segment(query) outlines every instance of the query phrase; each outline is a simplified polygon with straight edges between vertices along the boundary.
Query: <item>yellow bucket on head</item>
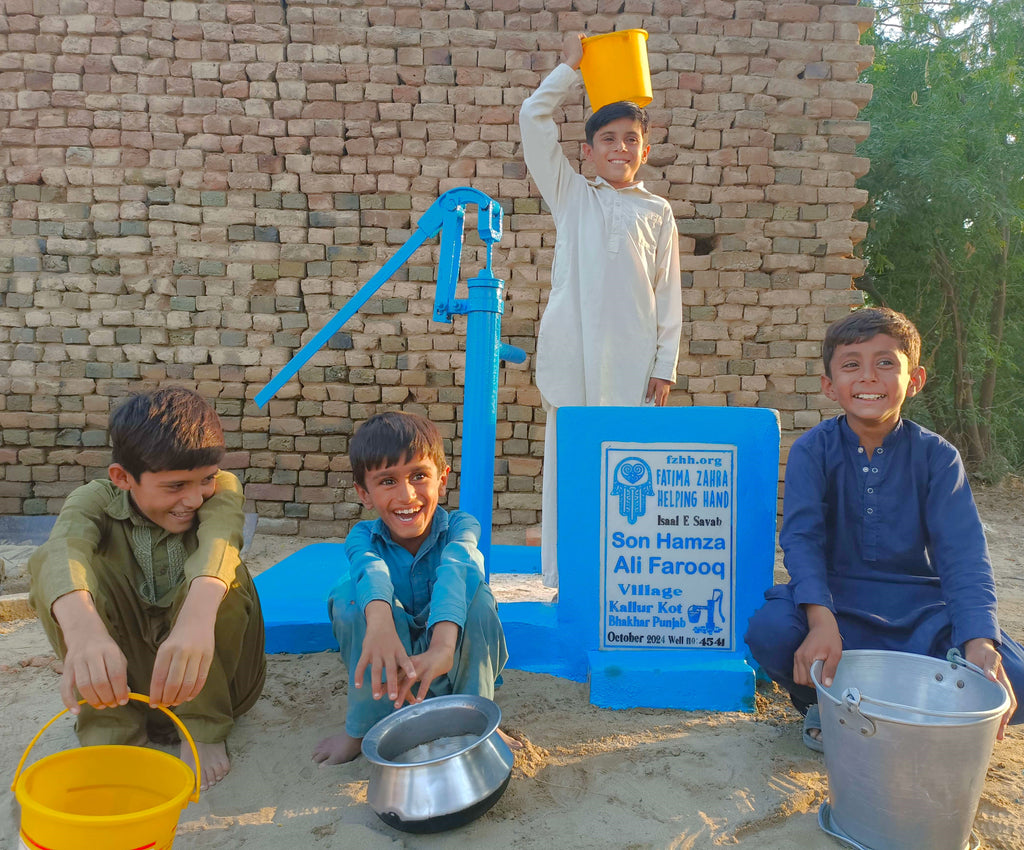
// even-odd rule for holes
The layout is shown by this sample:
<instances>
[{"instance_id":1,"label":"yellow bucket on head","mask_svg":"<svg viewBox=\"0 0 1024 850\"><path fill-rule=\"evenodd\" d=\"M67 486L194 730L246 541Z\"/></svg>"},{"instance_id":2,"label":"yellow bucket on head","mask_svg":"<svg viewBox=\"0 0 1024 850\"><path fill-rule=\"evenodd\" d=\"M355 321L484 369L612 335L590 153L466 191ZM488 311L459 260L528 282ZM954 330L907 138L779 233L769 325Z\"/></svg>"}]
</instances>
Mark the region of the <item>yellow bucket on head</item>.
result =
<instances>
[{"instance_id":1,"label":"yellow bucket on head","mask_svg":"<svg viewBox=\"0 0 1024 850\"><path fill-rule=\"evenodd\" d=\"M173 721L189 744L197 767L194 773L184 762L164 752L140 747L116 745L85 747L44 757L21 772L27 756L41 735L67 711L55 715L33 738L19 762L11 788L21 807L21 845L32 850L78 850L93 847L109 850L167 850L172 847L180 813L190 801L199 800L199 761L194 741L176 715L159 706ZM148 696L131 693L130 698L149 703Z\"/></svg>"},{"instance_id":2,"label":"yellow bucket on head","mask_svg":"<svg viewBox=\"0 0 1024 850\"><path fill-rule=\"evenodd\" d=\"M652 88L646 44L648 33L642 29L630 29L583 38L583 55L580 66L592 110L596 111L607 104L619 101L630 101L642 107L652 102Z\"/></svg>"}]
</instances>

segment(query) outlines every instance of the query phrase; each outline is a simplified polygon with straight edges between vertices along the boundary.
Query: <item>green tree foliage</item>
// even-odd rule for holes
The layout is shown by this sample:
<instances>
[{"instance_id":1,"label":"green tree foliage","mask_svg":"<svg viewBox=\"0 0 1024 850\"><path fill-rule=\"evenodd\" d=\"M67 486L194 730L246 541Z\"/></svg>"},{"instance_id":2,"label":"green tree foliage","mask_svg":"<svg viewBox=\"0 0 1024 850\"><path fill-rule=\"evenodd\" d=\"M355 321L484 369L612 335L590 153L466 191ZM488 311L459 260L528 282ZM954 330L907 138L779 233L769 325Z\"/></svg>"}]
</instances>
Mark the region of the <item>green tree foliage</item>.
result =
<instances>
[{"instance_id":1,"label":"green tree foliage","mask_svg":"<svg viewBox=\"0 0 1024 850\"><path fill-rule=\"evenodd\" d=\"M958 445L971 468L994 475L1024 463L1024 67L1024 0L968 3L876 4L876 22L869 34L876 48L875 64L864 76L874 87L872 100L862 115L873 127L859 153L871 160L871 171L858 183L870 196L860 215L870 223L863 247L868 271L858 283L872 301L908 313L923 333L923 362L930 377L913 413Z\"/></svg>"}]
</instances>

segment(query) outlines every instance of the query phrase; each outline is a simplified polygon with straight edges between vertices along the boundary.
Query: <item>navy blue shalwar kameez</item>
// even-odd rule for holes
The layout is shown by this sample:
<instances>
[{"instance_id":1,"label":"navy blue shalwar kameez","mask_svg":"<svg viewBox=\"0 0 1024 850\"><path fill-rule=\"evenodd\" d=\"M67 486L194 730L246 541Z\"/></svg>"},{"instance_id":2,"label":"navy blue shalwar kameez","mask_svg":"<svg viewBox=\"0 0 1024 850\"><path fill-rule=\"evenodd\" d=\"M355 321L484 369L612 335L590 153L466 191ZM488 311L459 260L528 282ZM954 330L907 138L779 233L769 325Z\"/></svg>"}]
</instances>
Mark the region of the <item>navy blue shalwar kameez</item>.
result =
<instances>
[{"instance_id":1,"label":"navy blue shalwar kameez","mask_svg":"<svg viewBox=\"0 0 1024 850\"><path fill-rule=\"evenodd\" d=\"M983 529L958 451L942 437L903 418L869 458L843 415L822 423L797 439L790 452L785 475L784 514L780 540L791 581L765 592L766 604L751 617L746 638L753 657L770 677L787 690L801 713L818 700L814 689L793 682L793 657L809 631L802 604L824 605L835 614L845 649L897 650L944 658L949 649L976 637L993 639L1020 704L1011 722L1024 723L1024 649L998 628L994 579Z\"/></svg>"}]
</instances>

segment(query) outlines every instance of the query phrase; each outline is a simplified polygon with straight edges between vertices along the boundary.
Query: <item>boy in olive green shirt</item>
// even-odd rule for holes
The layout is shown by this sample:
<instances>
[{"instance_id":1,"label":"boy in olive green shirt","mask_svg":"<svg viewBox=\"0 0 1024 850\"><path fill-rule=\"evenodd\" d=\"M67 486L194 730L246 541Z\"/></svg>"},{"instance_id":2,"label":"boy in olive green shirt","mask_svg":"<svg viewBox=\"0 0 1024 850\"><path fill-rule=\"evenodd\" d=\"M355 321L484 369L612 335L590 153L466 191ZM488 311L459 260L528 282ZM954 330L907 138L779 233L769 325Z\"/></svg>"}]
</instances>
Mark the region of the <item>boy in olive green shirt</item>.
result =
<instances>
[{"instance_id":1,"label":"boy in olive green shirt","mask_svg":"<svg viewBox=\"0 0 1024 850\"><path fill-rule=\"evenodd\" d=\"M218 469L226 449L217 413L196 393L179 387L128 397L111 415L112 461L108 480L94 480L69 494L48 541L30 558L31 599L55 652L65 661L60 696L71 712L78 715L76 730L82 744L145 744L149 731L158 732L160 715L127 698L130 690L149 694L152 705L173 707L197 743L204 789L222 779L230 767L224 742L236 717L248 710L260 695L266 673L261 607L251 579L240 559L244 498L237 477ZM191 749L182 741L181 758L191 765ZM78 694L88 703L79 708Z\"/></svg>"}]
</instances>

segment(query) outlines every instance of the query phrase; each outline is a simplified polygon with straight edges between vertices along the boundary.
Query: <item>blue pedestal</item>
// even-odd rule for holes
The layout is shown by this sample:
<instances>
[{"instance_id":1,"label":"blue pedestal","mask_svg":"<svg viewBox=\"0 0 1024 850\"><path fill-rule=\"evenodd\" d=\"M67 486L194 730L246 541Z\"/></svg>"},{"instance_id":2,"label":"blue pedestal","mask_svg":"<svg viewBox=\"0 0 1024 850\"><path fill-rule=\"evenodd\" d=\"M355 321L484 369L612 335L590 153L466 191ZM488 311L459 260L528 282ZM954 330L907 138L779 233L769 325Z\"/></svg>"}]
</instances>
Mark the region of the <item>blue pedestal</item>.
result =
<instances>
[{"instance_id":1,"label":"blue pedestal","mask_svg":"<svg viewBox=\"0 0 1024 850\"><path fill-rule=\"evenodd\" d=\"M592 704L615 708L644 707L753 711L755 675L742 639L750 616L760 605L773 577L780 428L774 410L735 408L561 408L558 414L558 526L559 596L553 642L549 625L535 630L532 641L510 641L510 666L518 666L517 657L528 657L534 670L539 643L546 643L551 672L581 681L590 678ZM514 605L503 608L502 619L520 620Z\"/></svg>"}]
</instances>

